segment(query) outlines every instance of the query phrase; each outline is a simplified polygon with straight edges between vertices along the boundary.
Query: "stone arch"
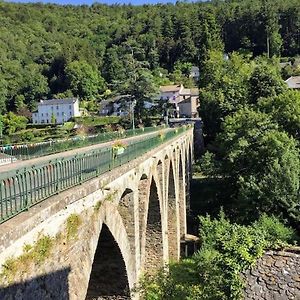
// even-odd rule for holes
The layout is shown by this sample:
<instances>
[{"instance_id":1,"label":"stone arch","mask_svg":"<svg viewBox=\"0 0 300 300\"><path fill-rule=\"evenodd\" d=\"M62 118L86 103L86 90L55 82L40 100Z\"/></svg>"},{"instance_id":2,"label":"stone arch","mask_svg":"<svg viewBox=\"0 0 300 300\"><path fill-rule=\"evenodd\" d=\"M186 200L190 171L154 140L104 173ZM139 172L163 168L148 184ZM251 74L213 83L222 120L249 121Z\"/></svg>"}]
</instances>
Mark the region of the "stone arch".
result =
<instances>
[{"instance_id":1,"label":"stone arch","mask_svg":"<svg viewBox=\"0 0 300 300\"><path fill-rule=\"evenodd\" d=\"M162 222L162 215L161 206L162 202L160 201L157 183L154 179L154 177L152 177L150 185L149 194L148 208L147 213L147 218L145 236L145 240L144 255L141 257L144 257L143 266L145 271L151 273L158 268L163 265L164 257L163 237Z\"/></svg>"},{"instance_id":2,"label":"stone arch","mask_svg":"<svg viewBox=\"0 0 300 300\"><path fill-rule=\"evenodd\" d=\"M98 297L112 298L115 297L129 297L130 295L129 283L127 275L126 265L120 248L108 226L103 222L101 229L99 238L95 253L87 291L86 300L98 299Z\"/></svg>"},{"instance_id":3,"label":"stone arch","mask_svg":"<svg viewBox=\"0 0 300 300\"><path fill-rule=\"evenodd\" d=\"M167 188L167 213L168 242L169 260L178 260L180 255L180 246L179 223L179 218L177 200L176 194L175 173L172 160L169 165L167 181L166 180Z\"/></svg>"},{"instance_id":4,"label":"stone arch","mask_svg":"<svg viewBox=\"0 0 300 300\"><path fill-rule=\"evenodd\" d=\"M101 230L104 223L113 237L113 238L120 251L123 260L125 265L125 268L128 280L128 284L130 291L133 287L137 279L136 263L135 258L131 250L130 242L121 216L114 202L104 202L101 207L99 214L99 221L95 223L94 234L91 240L91 245L92 249L91 256L91 265L96 261L97 254L101 253ZM102 276L109 276L107 269L104 275ZM93 270L93 266L91 266L91 270ZM92 275L91 271L90 278ZM98 263L100 261L97 259Z\"/></svg>"}]
</instances>

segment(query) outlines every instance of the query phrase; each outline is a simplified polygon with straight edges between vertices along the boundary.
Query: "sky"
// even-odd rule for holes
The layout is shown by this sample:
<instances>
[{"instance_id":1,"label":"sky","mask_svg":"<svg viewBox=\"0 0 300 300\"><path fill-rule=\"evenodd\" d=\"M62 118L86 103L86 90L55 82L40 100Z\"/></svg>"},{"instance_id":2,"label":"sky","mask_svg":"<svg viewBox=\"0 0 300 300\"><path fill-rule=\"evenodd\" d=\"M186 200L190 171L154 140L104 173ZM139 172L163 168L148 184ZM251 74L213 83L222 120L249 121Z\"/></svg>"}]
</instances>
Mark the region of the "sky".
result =
<instances>
[{"instance_id":1,"label":"sky","mask_svg":"<svg viewBox=\"0 0 300 300\"><path fill-rule=\"evenodd\" d=\"M163 3L176 3L177 0L96 0L98 1L92 0L38 0L40 1L34 0L11 0L7 2L33 3L36 2L48 3L65 4L69 4L78 5L85 4L90 5L96 2L98 3L113 4L128 4L130 3L134 5L150 4Z\"/></svg>"}]
</instances>

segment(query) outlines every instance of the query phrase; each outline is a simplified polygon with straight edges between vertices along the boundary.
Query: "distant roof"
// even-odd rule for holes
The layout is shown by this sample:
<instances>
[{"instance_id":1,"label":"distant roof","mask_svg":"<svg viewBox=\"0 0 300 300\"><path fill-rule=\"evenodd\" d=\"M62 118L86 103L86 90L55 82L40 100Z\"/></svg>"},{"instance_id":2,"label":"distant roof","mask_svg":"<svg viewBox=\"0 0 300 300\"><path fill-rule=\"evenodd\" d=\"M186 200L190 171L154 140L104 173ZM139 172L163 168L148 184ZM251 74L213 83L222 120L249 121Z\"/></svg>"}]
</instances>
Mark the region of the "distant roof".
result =
<instances>
[{"instance_id":1,"label":"distant roof","mask_svg":"<svg viewBox=\"0 0 300 300\"><path fill-rule=\"evenodd\" d=\"M191 95L198 96L199 96L199 89L197 88L192 88L190 89L191 91Z\"/></svg>"},{"instance_id":2,"label":"distant roof","mask_svg":"<svg viewBox=\"0 0 300 300\"><path fill-rule=\"evenodd\" d=\"M74 103L79 99L77 98L66 98L62 99L56 99L40 100L41 101L37 104L40 105L51 105L66 104L70 104Z\"/></svg>"},{"instance_id":3,"label":"distant roof","mask_svg":"<svg viewBox=\"0 0 300 300\"><path fill-rule=\"evenodd\" d=\"M293 76L289 78L284 82L286 82L289 88L294 89L300 89L300 76Z\"/></svg>"},{"instance_id":4,"label":"distant roof","mask_svg":"<svg viewBox=\"0 0 300 300\"><path fill-rule=\"evenodd\" d=\"M193 88L187 89L189 88L184 88L180 93L180 95L185 95L198 96L199 94L199 89L197 88Z\"/></svg>"},{"instance_id":5,"label":"distant roof","mask_svg":"<svg viewBox=\"0 0 300 300\"><path fill-rule=\"evenodd\" d=\"M187 88L184 88L180 93L180 95L190 95L191 94L191 90Z\"/></svg>"},{"instance_id":6,"label":"distant roof","mask_svg":"<svg viewBox=\"0 0 300 300\"><path fill-rule=\"evenodd\" d=\"M199 72L199 67L195 66L192 66L191 68L191 72Z\"/></svg>"},{"instance_id":7,"label":"distant roof","mask_svg":"<svg viewBox=\"0 0 300 300\"><path fill-rule=\"evenodd\" d=\"M165 86L160 86L160 91L163 92L177 92L183 87L180 85L167 85Z\"/></svg>"},{"instance_id":8,"label":"distant roof","mask_svg":"<svg viewBox=\"0 0 300 300\"><path fill-rule=\"evenodd\" d=\"M288 62L283 62L279 63L280 67L283 68L287 66L292 66L292 64L289 60Z\"/></svg>"}]
</instances>

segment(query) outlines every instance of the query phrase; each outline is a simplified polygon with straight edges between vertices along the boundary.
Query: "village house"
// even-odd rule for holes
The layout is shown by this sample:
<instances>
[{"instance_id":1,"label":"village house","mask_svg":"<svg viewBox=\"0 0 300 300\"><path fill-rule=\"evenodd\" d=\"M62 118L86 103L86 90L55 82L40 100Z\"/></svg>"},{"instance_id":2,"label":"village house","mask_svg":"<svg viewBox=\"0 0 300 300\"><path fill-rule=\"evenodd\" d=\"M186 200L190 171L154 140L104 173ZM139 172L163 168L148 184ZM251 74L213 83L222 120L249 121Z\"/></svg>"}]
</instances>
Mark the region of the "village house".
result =
<instances>
[{"instance_id":1,"label":"village house","mask_svg":"<svg viewBox=\"0 0 300 300\"><path fill-rule=\"evenodd\" d=\"M102 116L127 116L131 114L132 110L136 103L134 101L130 95L118 95L109 99L103 100L101 102L99 108L99 115ZM144 108L146 109L150 109L155 106L158 104L156 104L148 101L144 101Z\"/></svg>"},{"instance_id":2,"label":"village house","mask_svg":"<svg viewBox=\"0 0 300 300\"><path fill-rule=\"evenodd\" d=\"M292 89L299 90L300 92L300 76L293 76L289 78L285 81L290 89Z\"/></svg>"},{"instance_id":3,"label":"village house","mask_svg":"<svg viewBox=\"0 0 300 300\"><path fill-rule=\"evenodd\" d=\"M189 89L183 89L180 95L180 101L178 102L179 114L180 117L184 117L195 118L199 117L198 110L199 104L200 106L199 99L199 90L196 88L193 88Z\"/></svg>"},{"instance_id":4,"label":"village house","mask_svg":"<svg viewBox=\"0 0 300 300\"><path fill-rule=\"evenodd\" d=\"M101 101L99 108L99 115L104 116L114 115L115 116L126 116L130 114L131 104L132 106L132 101L130 95L118 95L111 98L104 100Z\"/></svg>"},{"instance_id":5,"label":"village house","mask_svg":"<svg viewBox=\"0 0 300 300\"><path fill-rule=\"evenodd\" d=\"M188 89L183 87L183 85L170 85L166 86L160 86L160 99L165 100L174 105L175 115L178 117L186 117L193 118L198 117L198 112L197 110L200 104L199 101L199 90L196 88Z\"/></svg>"},{"instance_id":6,"label":"village house","mask_svg":"<svg viewBox=\"0 0 300 300\"><path fill-rule=\"evenodd\" d=\"M32 112L32 120L34 124L43 124L47 123L52 124L50 123L62 124L67 121L73 117L78 117L82 115L79 109L79 100L76 98L69 98L67 99L57 99L41 100L37 105L37 112Z\"/></svg>"}]
</instances>

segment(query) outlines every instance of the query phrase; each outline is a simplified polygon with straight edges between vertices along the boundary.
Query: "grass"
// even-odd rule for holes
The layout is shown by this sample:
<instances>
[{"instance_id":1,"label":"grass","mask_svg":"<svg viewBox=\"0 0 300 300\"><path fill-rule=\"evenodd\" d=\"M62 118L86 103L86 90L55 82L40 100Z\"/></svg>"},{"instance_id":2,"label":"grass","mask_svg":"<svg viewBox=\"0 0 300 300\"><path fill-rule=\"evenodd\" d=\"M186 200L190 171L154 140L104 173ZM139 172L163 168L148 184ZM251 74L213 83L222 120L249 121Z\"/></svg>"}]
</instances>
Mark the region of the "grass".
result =
<instances>
[{"instance_id":1,"label":"grass","mask_svg":"<svg viewBox=\"0 0 300 300\"><path fill-rule=\"evenodd\" d=\"M82 222L79 215L75 214L71 214L68 218L66 224L66 232L67 230L66 236L67 240L69 240L75 238L77 235L78 229L80 225Z\"/></svg>"},{"instance_id":2,"label":"grass","mask_svg":"<svg viewBox=\"0 0 300 300\"><path fill-rule=\"evenodd\" d=\"M75 125L75 122L66 122L62 125L61 129L64 130L65 130L69 131L73 129Z\"/></svg>"},{"instance_id":3,"label":"grass","mask_svg":"<svg viewBox=\"0 0 300 300\"><path fill-rule=\"evenodd\" d=\"M92 116L90 117L79 117L75 118L75 122L78 124L81 124L88 127L105 125L112 124L116 124L120 122L121 117L115 116L104 117L96 116Z\"/></svg>"},{"instance_id":4,"label":"grass","mask_svg":"<svg viewBox=\"0 0 300 300\"><path fill-rule=\"evenodd\" d=\"M9 284L15 281L17 274L23 274L29 271L31 265L34 264L40 266L50 255L53 248L56 244L60 244L61 239L65 238L69 240L76 237L78 232L78 229L82 221L79 215L75 214L71 214L66 221L66 234L59 233L53 238L47 235L42 236L33 244L25 244L23 248L23 254L16 258L12 257L7 259L3 265L2 270L0 274L1 284Z\"/></svg>"},{"instance_id":5,"label":"grass","mask_svg":"<svg viewBox=\"0 0 300 300\"><path fill-rule=\"evenodd\" d=\"M100 201L98 201L95 206L94 209L97 213L100 209L102 205L102 202Z\"/></svg>"}]
</instances>

